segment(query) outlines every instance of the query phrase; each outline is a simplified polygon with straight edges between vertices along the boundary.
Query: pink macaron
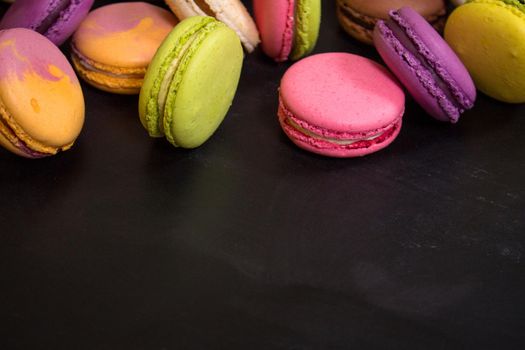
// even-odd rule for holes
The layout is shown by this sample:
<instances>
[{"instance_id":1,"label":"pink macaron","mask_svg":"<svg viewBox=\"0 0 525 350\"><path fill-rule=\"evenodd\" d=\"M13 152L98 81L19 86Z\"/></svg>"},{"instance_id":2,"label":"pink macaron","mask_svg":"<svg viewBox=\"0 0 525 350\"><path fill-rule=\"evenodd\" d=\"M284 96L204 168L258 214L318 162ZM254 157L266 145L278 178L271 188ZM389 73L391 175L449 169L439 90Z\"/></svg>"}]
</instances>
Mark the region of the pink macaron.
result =
<instances>
[{"instance_id":1,"label":"pink macaron","mask_svg":"<svg viewBox=\"0 0 525 350\"><path fill-rule=\"evenodd\" d=\"M253 0L253 7L256 23L261 36L262 49L265 54L278 62L282 62L290 59L297 60L311 53L314 49L318 39L321 17L321 0Z\"/></svg>"},{"instance_id":2,"label":"pink macaron","mask_svg":"<svg viewBox=\"0 0 525 350\"><path fill-rule=\"evenodd\" d=\"M385 68L371 60L360 56L344 53L326 53L308 57L291 66L283 76L280 87L278 116L281 126L288 137L300 148L322 155L341 158L363 156L381 150L393 142L400 132L405 105L405 96L403 90L395 79Z\"/></svg>"}]
</instances>

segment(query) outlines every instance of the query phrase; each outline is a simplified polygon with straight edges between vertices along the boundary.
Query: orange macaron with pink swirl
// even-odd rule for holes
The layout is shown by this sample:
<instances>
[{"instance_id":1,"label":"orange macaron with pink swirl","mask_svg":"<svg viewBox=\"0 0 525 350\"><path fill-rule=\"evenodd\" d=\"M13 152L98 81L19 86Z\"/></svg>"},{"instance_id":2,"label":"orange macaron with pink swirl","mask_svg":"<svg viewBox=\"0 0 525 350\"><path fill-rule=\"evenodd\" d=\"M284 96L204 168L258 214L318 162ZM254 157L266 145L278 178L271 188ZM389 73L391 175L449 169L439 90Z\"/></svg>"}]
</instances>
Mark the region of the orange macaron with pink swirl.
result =
<instances>
[{"instance_id":1,"label":"orange macaron with pink swirl","mask_svg":"<svg viewBox=\"0 0 525 350\"><path fill-rule=\"evenodd\" d=\"M54 44L42 35L28 29L17 28L0 31L0 145L14 153L27 158L43 158L71 148L82 128L84 120L84 99L78 79L66 58Z\"/></svg>"},{"instance_id":2,"label":"orange macaron with pink swirl","mask_svg":"<svg viewBox=\"0 0 525 350\"><path fill-rule=\"evenodd\" d=\"M123 94L138 94L142 85L146 70L155 53L165 38L178 21L171 12L162 8L143 2L122 2L101 7L89 13L75 33L72 40L72 58L74 66L81 78L91 85L105 91Z\"/></svg>"}]
</instances>

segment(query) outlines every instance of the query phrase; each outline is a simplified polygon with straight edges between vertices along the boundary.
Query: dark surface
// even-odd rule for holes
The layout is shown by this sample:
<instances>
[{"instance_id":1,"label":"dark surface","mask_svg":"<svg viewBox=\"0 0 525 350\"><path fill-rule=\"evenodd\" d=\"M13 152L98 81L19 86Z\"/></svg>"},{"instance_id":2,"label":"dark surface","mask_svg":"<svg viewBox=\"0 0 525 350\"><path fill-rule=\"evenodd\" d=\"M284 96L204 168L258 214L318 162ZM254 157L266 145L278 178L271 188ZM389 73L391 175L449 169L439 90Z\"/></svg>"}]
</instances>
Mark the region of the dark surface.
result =
<instances>
[{"instance_id":1,"label":"dark surface","mask_svg":"<svg viewBox=\"0 0 525 350\"><path fill-rule=\"evenodd\" d=\"M150 139L137 119L137 97L110 95L83 84L87 111L84 129L73 150L45 160L25 160L0 149L0 228L0 349L461 349L523 349L525 345L525 160L525 107L502 104L481 95L476 106L455 125L436 123L408 98L404 127L398 139L386 150L361 159L327 159L299 150L284 137L276 118L278 81L289 64L275 64L258 52L247 57L238 93L228 116L216 134L203 147L191 151L172 148L167 141ZM323 0L324 20L317 52L347 51L378 59L377 53L345 36L335 21L333 1Z\"/></svg>"}]
</instances>

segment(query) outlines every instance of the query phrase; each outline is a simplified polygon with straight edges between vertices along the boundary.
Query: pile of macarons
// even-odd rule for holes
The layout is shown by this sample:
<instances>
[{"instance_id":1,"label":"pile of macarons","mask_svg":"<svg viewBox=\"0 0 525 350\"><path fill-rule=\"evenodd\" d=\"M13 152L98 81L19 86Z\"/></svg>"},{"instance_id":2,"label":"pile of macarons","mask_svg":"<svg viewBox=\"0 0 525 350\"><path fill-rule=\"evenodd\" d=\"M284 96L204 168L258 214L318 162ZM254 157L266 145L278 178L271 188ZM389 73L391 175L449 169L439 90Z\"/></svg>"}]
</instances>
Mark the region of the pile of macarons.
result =
<instances>
[{"instance_id":1,"label":"pile of macarons","mask_svg":"<svg viewBox=\"0 0 525 350\"><path fill-rule=\"evenodd\" d=\"M352 53L327 53L310 56L318 41L321 22L321 0L253 0L253 18L240 0L165 0L165 8L145 2L120 2L90 10L95 0L16 0L0 21L0 145L26 158L40 158L70 149L81 131L84 119L84 98L78 77L94 88L110 93L138 95L138 119L150 137L165 137L174 147L195 148L207 141L222 123L233 101L242 71L244 56L255 51L259 44L262 52L275 62L293 62L280 82L277 116L284 133L299 147L318 154L335 157L363 156L384 148L394 141L401 130L405 104L405 91L409 92L429 115L440 121L457 123L462 113L474 106L477 88L493 98L510 103L525 103L525 5L517 0L486 0L456 1L454 12L443 0L336 0L337 16L342 28L353 38L366 45L375 45L386 66ZM59 48L62 44L71 55L68 60Z\"/></svg>"},{"instance_id":2,"label":"pile of macarons","mask_svg":"<svg viewBox=\"0 0 525 350\"><path fill-rule=\"evenodd\" d=\"M484 0L454 1L448 4L443 0L335 0L338 19L343 30L352 38L366 45L374 45L389 70L365 58L347 53L331 53L312 56L297 63L286 72L281 83L278 114L283 131L299 147L318 154L337 157L349 157L366 155L388 146L399 133L402 123L405 89L429 115L440 121L456 123L464 112L474 107L478 90L499 101L510 103L525 103L525 3L517 0Z\"/></svg>"}]
</instances>

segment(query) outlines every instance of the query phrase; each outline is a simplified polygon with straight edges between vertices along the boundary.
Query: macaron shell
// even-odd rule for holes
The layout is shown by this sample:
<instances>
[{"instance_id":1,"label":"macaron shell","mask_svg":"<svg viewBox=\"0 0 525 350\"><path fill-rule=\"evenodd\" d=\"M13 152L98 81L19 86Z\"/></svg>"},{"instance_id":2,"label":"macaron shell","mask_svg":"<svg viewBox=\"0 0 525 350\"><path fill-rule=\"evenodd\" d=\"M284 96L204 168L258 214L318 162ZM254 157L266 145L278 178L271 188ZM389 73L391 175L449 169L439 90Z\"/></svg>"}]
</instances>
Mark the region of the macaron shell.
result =
<instances>
[{"instance_id":1,"label":"macaron shell","mask_svg":"<svg viewBox=\"0 0 525 350\"><path fill-rule=\"evenodd\" d=\"M225 26L219 26L208 34L196 49L186 66L183 66L182 79L174 97L168 99L166 106L168 123L170 127L170 133L176 145L186 148L194 148L199 146L207 140L216 130L223 120L231 105L236 91L240 76L243 58L243 51L238 36L229 28ZM221 60L210 62L210 57L221 57Z\"/></svg>"},{"instance_id":2,"label":"macaron shell","mask_svg":"<svg viewBox=\"0 0 525 350\"><path fill-rule=\"evenodd\" d=\"M52 26L46 31L45 36L57 45L60 45L66 41L75 31L86 16L94 3L94 0L82 0L74 1L72 0L72 4L62 13L60 15Z\"/></svg>"},{"instance_id":3,"label":"macaron shell","mask_svg":"<svg viewBox=\"0 0 525 350\"><path fill-rule=\"evenodd\" d=\"M355 55L343 53L327 53L308 57L294 64L285 74L282 78L280 92L286 106L292 113L308 123L324 129L335 131L350 131L354 133L365 133L380 129L395 122L404 113L404 93L394 77L383 67L369 59Z\"/></svg>"},{"instance_id":4,"label":"macaron shell","mask_svg":"<svg viewBox=\"0 0 525 350\"><path fill-rule=\"evenodd\" d=\"M195 16L184 20L174 28L160 47L148 68L139 98L139 114L141 122L151 137L165 137L174 145L189 148L197 147L207 140L222 122L232 102L240 76L243 60L243 50L239 39L235 32L222 23L210 17ZM159 110L159 98L166 75L174 70L167 93L164 110ZM221 57L221 60L210 60L210 57Z\"/></svg>"},{"instance_id":5,"label":"macaron shell","mask_svg":"<svg viewBox=\"0 0 525 350\"><path fill-rule=\"evenodd\" d=\"M295 19L295 26L293 46L291 57L294 61L310 53L314 48L318 38L321 20L321 0L296 0Z\"/></svg>"},{"instance_id":6,"label":"macaron shell","mask_svg":"<svg viewBox=\"0 0 525 350\"><path fill-rule=\"evenodd\" d=\"M240 0L165 0L168 5L180 20L194 16L212 16L224 23L236 32L247 51L252 52L260 41L259 34L255 24L252 18L246 8Z\"/></svg>"},{"instance_id":7,"label":"macaron shell","mask_svg":"<svg viewBox=\"0 0 525 350\"><path fill-rule=\"evenodd\" d=\"M295 0L253 0L253 8L256 21L261 37L261 46L266 55L279 61L283 61L287 59L291 52L293 42L294 20L294 12Z\"/></svg>"},{"instance_id":8,"label":"macaron shell","mask_svg":"<svg viewBox=\"0 0 525 350\"><path fill-rule=\"evenodd\" d=\"M409 26L414 34L424 47L428 56L432 56L433 66L437 69L443 71L443 75L448 76L453 83L470 101L476 100L476 89L472 80L466 68L459 58L452 49L441 36L437 33L433 27L412 9L406 7L398 10L398 13Z\"/></svg>"},{"instance_id":9,"label":"macaron shell","mask_svg":"<svg viewBox=\"0 0 525 350\"><path fill-rule=\"evenodd\" d=\"M224 23L236 32L247 51L251 53L260 42L259 34L254 21L241 1L237 0L204 0L209 6L214 13L216 18Z\"/></svg>"},{"instance_id":10,"label":"macaron shell","mask_svg":"<svg viewBox=\"0 0 525 350\"><path fill-rule=\"evenodd\" d=\"M500 1L486 0L477 0L465 4L457 8L450 16L445 29L445 39L457 54L468 69L478 89L490 96L500 101L512 103L525 103L525 14L518 9Z\"/></svg>"},{"instance_id":11,"label":"macaron shell","mask_svg":"<svg viewBox=\"0 0 525 350\"><path fill-rule=\"evenodd\" d=\"M157 6L141 2L130 2L109 5L99 8L91 12L82 23L74 35L73 44L78 51L92 61L105 65L123 68L147 67L156 51L164 39L177 23L176 18L168 11Z\"/></svg>"},{"instance_id":12,"label":"macaron shell","mask_svg":"<svg viewBox=\"0 0 525 350\"><path fill-rule=\"evenodd\" d=\"M11 5L0 22L0 29L17 28L24 28L33 29L47 17L48 9L55 0L19 0L15 5Z\"/></svg>"},{"instance_id":13,"label":"macaron shell","mask_svg":"<svg viewBox=\"0 0 525 350\"><path fill-rule=\"evenodd\" d=\"M15 132L32 149L39 152L53 152L61 148L70 146L78 135L82 127L84 119L84 100L78 80L67 60L63 55L49 40L37 33L26 29L13 29L0 32L0 100L6 110L10 115L12 127L16 128Z\"/></svg>"},{"instance_id":14,"label":"macaron shell","mask_svg":"<svg viewBox=\"0 0 525 350\"><path fill-rule=\"evenodd\" d=\"M407 88L418 103L431 115L437 119L443 121L457 122L462 111L472 107L476 97L476 91L473 83L466 69L456 55L436 31L416 12L410 8L405 7L391 13L391 18L387 23L379 22L374 31L374 41L377 49L387 65Z\"/></svg>"},{"instance_id":15,"label":"macaron shell","mask_svg":"<svg viewBox=\"0 0 525 350\"><path fill-rule=\"evenodd\" d=\"M200 30L209 23L214 20L210 17L194 16L183 20L171 31L159 47L148 68L146 73L139 97L139 114L141 122L144 127L152 137L160 137L164 136L163 131L159 129L161 116L159 114L157 103L158 96L163 77L170 68L173 59L177 58L177 55L182 55L182 49L191 38Z\"/></svg>"},{"instance_id":16,"label":"macaron shell","mask_svg":"<svg viewBox=\"0 0 525 350\"><path fill-rule=\"evenodd\" d=\"M49 9L53 7L56 0L17 0L9 9L0 22L0 29L15 28L27 28L33 30L49 16ZM93 4L94 0L82 0L84 1L74 0L59 16L51 26L43 34L54 43L59 46L72 34L89 11Z\"/></svg>"},{"instance_id":17,"label":"macaron shell","mask_svg":"<svg viewBox=\"0 0 525 350\"><path fill-rule=\"evenodd\" d=\"M430 89L424 86L422 82L425 80L433 85L434 80L431 72L424 67L415 68L407 63L407 58L402 56L393 46L389 39L379 33L379 24L374 32L374 43L376 48L387 65L397 77L399 77L403 84L422 108L437 119L441 121L446 122L450 120L439 104L436 95L440 92L437 87ZM409 53L405 52L404 55L412 57L412 61L419 61Z\"/></svg>"}]
</instances>

